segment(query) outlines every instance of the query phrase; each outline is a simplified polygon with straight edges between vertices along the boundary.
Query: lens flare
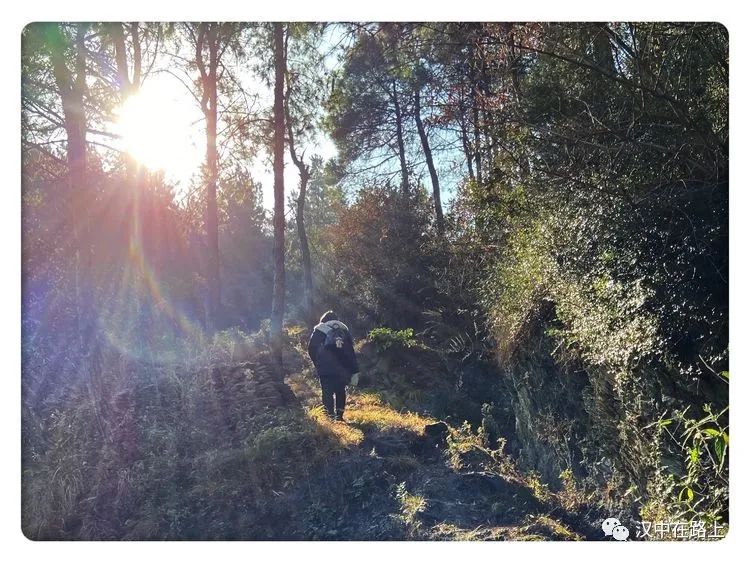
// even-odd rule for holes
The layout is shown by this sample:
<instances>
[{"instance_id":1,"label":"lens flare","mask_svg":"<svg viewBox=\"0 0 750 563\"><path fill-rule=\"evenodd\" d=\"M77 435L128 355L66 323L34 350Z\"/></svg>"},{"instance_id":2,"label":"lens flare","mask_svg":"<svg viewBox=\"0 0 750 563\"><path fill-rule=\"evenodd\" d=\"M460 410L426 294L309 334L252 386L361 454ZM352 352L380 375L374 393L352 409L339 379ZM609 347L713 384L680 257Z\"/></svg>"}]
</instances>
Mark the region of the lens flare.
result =
<instances>
[{"instance_id":1,"label":"lens flare","mask_svg":"<svg viewBox=\"0 0 750 563\"><path fill-rule=\"evenodd\" d=\"M98 280L97 285L103 289L104 293L99 301L97 318L99 331L114 349L118 350L123 356L139 360L166 362L179 362L187 354L193 352L204 342L206 335L201 321L202 313L200 306L190 298L180 300L169 286L159 279L156 267L149 262L149 255L143 244L140 214L132 211L139 208L139 191L131 192L134 204L120 220L127 233L126 259L118 261L125 267L103 269L107 278Z\"/></svg>"},{"instance_id":2,"label":"lens flare","mask_svg":"<svg viewBox=\"0 0 750 563\"><path fill-rule=\"evenodd\" d=\"M171 178L182 179L189 177L200 166L201 156L195 144L192 123L195 117L194 108L185 105L184 97L175 98L176 93L173 87L168 88L157 82L150 86L144 86L138 93L128 97L117 111L117 130L124 150L139 163L154 171L162 171Z\"/></svg>"}]
</instances>

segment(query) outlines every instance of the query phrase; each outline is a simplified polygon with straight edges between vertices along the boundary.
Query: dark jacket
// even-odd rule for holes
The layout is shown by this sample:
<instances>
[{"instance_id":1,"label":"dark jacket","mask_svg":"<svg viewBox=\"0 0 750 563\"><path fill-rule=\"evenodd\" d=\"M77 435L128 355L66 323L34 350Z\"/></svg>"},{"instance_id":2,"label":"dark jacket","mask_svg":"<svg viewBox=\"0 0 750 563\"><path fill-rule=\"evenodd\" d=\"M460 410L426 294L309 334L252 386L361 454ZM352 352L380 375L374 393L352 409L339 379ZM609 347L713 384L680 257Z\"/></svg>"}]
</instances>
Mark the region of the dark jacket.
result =
<instances>
[{"instance_id":1,"label":"dark jacket","mask_svg":"<svg viewBox=\"0 0 750 563\"><path fill-rule=\"evenodd\" d=\"M329 379L348 384L353 374L360 372L353 346L353 341L347 326L339 321L330 321L316 325L308 344L308 353L316 368L318 375L321 379ZM326 331L333 323L339 323L345 330L346 335L343 347L339 350L333 350L321 346L325 339Z\"/></svg>"}]
</instances>

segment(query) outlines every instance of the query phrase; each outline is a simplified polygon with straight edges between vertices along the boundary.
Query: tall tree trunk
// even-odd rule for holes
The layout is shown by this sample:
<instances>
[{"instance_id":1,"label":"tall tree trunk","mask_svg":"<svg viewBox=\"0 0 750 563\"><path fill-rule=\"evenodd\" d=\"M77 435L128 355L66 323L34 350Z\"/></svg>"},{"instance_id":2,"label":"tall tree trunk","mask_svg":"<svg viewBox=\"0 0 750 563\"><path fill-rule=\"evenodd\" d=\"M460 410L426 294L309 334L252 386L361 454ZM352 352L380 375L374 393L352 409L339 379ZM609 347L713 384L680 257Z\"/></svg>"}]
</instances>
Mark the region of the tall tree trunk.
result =
<instances>
[{"instance_id":1,"label":"tall tree trunk","mask_svg":"<svg viewBox=\"0 0 750 563\"><path fill-rule=\"evenodd\" d=\"M492 138L493 124L493 112L487 106L486 101L490 95L490 81L487 70L486 52L481 47L478 52L479 58L479 66L477 78L477 89L483 102L478 114L482 127L478 130L484 135L484 142L482 147L484 168L483 178L485 182L489 181L493 172L494 162L494 139ZM485 37L483 27L480 27L480 39Z\"/></svg>"},{"instance_id":2,"label":"tall tree trunk","mask_svg":"<svg viewBox=\"0 0 750 563\"><path fill-rule=\"evenodd\" d=\"M113 42L121 107L131 97L137 94L140 87L141 73L141 52L137 23L127 24L117 22L108 25L108 30ZM131 155L126 153L124 157L125 161L125 191L130 200L130 248L143 253L141 214L141 200L145 183L146 169ZM134 315L140 328L146 324L143 319L144 301L147 295L143 260L137 260L134 265L135 285L137 292L134 309ZM133 46L132 75L129 67L124 29L127 25ZM145 338L145 331L138 328L139 346L147 355L151 352Z\"/></svg>"},{"instance_id":3,"label":"tall tree trunk","mask_svg":"<svg viewBox=\"0 0 750 563\"><path fill-rule=\"evenodd\" d=\"M218 325L221 305L221 291L218 228L217 193L218 163L216 140L217 134L217 81L219 38L218 24L200 23L196 46L196 60L201 74L202 90L201 104L206 121L206 158L207 172L206 205L204 222L205 226L208 252L207 261L208 307L208 324L213 329ZM207 69L203 58L203 44L207 44L209 57Z\"/></svg>"},{"instance_id":4,"label":"tall tree trunk","mask_svg":"<svg viewBox=\"0 0 750 563\"><path fill-rule=\"evenodd\" d=\"M90 284L91 248L87 208L90 203L86 175L86 132L87 128L84 103L86 61L84 40L86 28L85 24L78 24L75 39L75 76L68 68L64 53L68 42L58 24L51 24L49 28L50 53L56 85L62 102L64 123L67 140L68 186L74 250L74 285L79 343L83 351L88 346L93 319L92 298L89 289L82 286Z\"/></svg>"},{"instance_id":5,"label":"tall tree trunk","mask_svg":"<svg viewBox=\"0 0 750 563\"><path fill-rule=\"evenodd\" d=\"M595 24L591 32L593 39L593 52L596 65L606 73L612 75L616 74L612 47L607 30L607 24Z\"/></svg>"},{"instance_id":6,"label":"tall tree trunk","mask_svg":"<svg viewBox=\"0 0 750 563\"><path fill-rule=\"evenodd\" d=\"M415 90L414 103L414 112L416 124L431 179L433 191L433 198L435 207L436 223L438 233L442 236L444 233L444 219L442 207L440 189L438 177L434 163L431 149L421 116L420 92L418 86Z\"/></svg>"},{"instance_id":7,"label":"tall tree trunk","mask_svg":"<svg viewBox=\"0 0 750 563\"><path fill-rule=\"evenodd\" d=\"M89 210L93 205L94 194L90 190L86 180L86 137L87 125L84 104L86 88L86 58L85 35L88 24L77 24L74 42L75 54L74 75L67 66L65 53L68 42L58 24L51 24L49 28L50 55L56 84L62 102L64 124L67 140L67 159L69 171L69 215L72 220L72 234L75 254L74 263L74 281L79 349L82 358L81 367L89 393L93 401L94 418L102 437L106 432L102 411L104 403L101 376L101 349L99 345L99 336L96 330L96 287L93 277L93 253Z\"/></svg>"},{"instance_id":8,"label":"tall tree trunk","mask_svg":"<svg viewBox=\"0 0 750 563\"><path fill-rule=\"evenodd\" d=\"M310 250L304 220L304 212L307 186L310 176L310 170L302 158L297 155L294 139L294 135L289 106L289 87L285 101L285 112L286 124L289 142L289 151L293 162L298 169L300 178L299 193L296 203L296 222L302 259L304 286L303 303L303 313L305 321L310 326L314 325L313 306L313 287Z\"/></svg>"},{"instance_id":9,"label":"tall tree trunk","mask_svg":"<svg viewBox=\"0 0 750 563\"><path fill-rule=\"evenodd\" d=\"M477 97L476 86L472 83L471 90L471 97L473 120L473 152L475 161L476 177L476 181L480 186L482 183L482 167L481 154L482 152L480 130L480 116Z\"/></svg>"},{"instance_id":10,"label":"tall tree trunk","mask_svg":"<svg viewBox=\"0 0 750 563\"><path fill-rule=\"evenodd\" d=\"M274 65L275 73L274 96L274 215L273 219L274 231L273 259L274 267L274 274L273 297L271 319L271 343L274 356L279 365L282 363L282 337L283 319L285 304L285 246L284 187L284 86L286 70L286 65L284 45L284 28L282 23L274 23Z\"/></svg>"},{"instance_id":11,"label":"tall tree trunk","mask_svg":"<svg viewBox=\"0 0 750 563\"><path fill-rule=\"evenodd\" d=\"M300 189L297 201L297 208L296 221L300 243L302 259L304 282L304 299L303 304L305 319L309 325L314 325L313 306L313 285L311 265L311 255L304 222L304 210L307 184L309 179L309 173L300 172Z\"/></svg>"},{"instance_id":12,"label":"tall tree trunk","mask_svg":"<svg viewBox=\"0 0 750 563\"><path fill-rule=\"evenodd\" d=\"M206 211L205 224L208 248L209 297L210 317L214 327L216 327L219 319L221 298L221 290L218 233L217 188L218 166L216 139L217 134L216 83L215 79L210 82L210 93L211 105L207 120L207 157L208 181L206 196Z\"/></svg>"},{"instance_id":13,"label":"tall tree trunk","mask_svg":"<svg viewBox=\"0 0 750 563\"><path fill-rule=\"evenodd\" d=\"M127 52L125 42L125 37L123 29L123 24L116 22L108 25L109 32L113 42L114 47L115 61L118 73L118 85L121 95L121 102L125 99L129 93L128 91L131 85L129 75L127 60Z\"/></svg>"},{"instance_id":14,"label":"tall tree trunk","mask_svg":"<svg viewBox=\"0 0 750 563\"><path fill-rule=\"evenodd\" d=\"M140 86L142 58L138 28L138 23L125 24L119 23L112 23L108 27L114 46L115 58L118 74L119 88L121 95L121 101L123 101L129 96L137 92ZM133 70L131 79L126 50L124 26L127 26L133 45Z\"/></svg>"},{"instance_id":15,"label":"tall tree trunk","mask_svg":"<svg viewBox=\"0 0 750 563\"><path fill-rule=\"evenodd\" d=\"M461 93L460 106L460 112L459 123L462 145L466 161L469 177L472 183L476 181L473 165L472 157L471 144L469 139L468 126L466 114L466 108L463 96Z\"/></svg>"},{"instance_id":16,"label":"tall tree trunk","mask_svg":"<svg viewBox=\"0 0 750 563\"><path fill-rule=\"evenodd\" d=\"M396 124L396 128L398 152L401 169L401 189L403 194L407 195L409 191L408 176L408 172L405 153L405 146L403 132L402 112L398 97L396 82L393 80L392 87L392 99L394 104Z\"/></svg>"},{"instance_id":17,"label":"tall tree trunk","mask_svg":"<svg viewBox=\"0 0 750 563\"><path fill-rule=\"evenodd\" d=\"M478 99L477 61L476 47L474 43L475 39L473 33L470 37L469 62L469 82L470 100L473 122L473 145L472 150L475 162L476 178L477 184L482 185L482 170L481 151L482 153L480 130L480 115Z\"/></svg>"},{"instance_id":18,"label":"tall tree trunk","mask_svg":"<svg viewBox=\"0 0 750 563\"><path fill-rule=\"evenodd\" d=\"M136 92L140 87L141 76L142 68L142 55L139 32L139 24L136 22L132 22L130 26L131 37L133 45L133 78L131 82L131 88Z\"/></svg>"},{"instance_id":19,"label":"tall tree trunk","mask_svg":"<svg viewBox=\"0 0 750 563\"><path fill-rule=\"evenodd\" d=\"M107 28L113 42L115 59L118 77L118 85L120 97L120 105L124 104L129 97L137 93L140 86L141 62L141 52L138 35L138 24L134 23L129 27L133 44L133 76L131 80L127 56L127 51L123 26L127 24L118 23L109 24ZM126 175L129 186L133 183L133 179L139 165L131 155L125 154Z\"/></svg>"}]
</instances>

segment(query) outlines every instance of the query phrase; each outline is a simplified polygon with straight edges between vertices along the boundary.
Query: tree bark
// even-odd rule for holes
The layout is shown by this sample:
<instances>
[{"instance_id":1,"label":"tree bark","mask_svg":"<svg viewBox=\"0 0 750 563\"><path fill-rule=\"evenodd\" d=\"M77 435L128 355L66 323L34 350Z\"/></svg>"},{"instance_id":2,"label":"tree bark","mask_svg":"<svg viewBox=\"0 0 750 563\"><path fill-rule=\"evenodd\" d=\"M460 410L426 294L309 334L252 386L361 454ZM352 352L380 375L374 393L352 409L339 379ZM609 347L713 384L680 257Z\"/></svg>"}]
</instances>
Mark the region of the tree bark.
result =
<instances>
[{"instance_id":1,"label":"tree bark","mask_svg":"<svg viewBox=\"0 0 750 563\"><path fill-rule=\"evenodd\" d=\"M204 221L208 248L207 263L208 302L207 323L211 329L215 329L219 322L221 302L221 289L218 235L217 189L218 169L218 161L216 140L217 134L217 81L219 38L218 24L200 23L196 45L196 60L201 75L202 91L201 105L206 121L206 158L207 172L206 207ZM208 69L203 59L203 50L204 42L208 48Z\"/></svg>"},{"instance_id":2,"label":"tree bark","mask_svg":"<svg viewBox=\"0 0 750 563\"><path fill-rule=\"evenodd\" d=\"M304 220L304 211L307 185L310 177L310 168L297 154L294 141L294 136L289 107L289 88L285 101L285 114L289 143L289 151L293 162L298 169L300 178L299 193L296 203L296 222L302 259L304 285L303 304L303 313L305 322L312 328L314 324L313 307L313 287L310 250Z\"/></svg>"},{"instance_id":3,"label":"tree bark","mask_svg":"<svg viewBox=\"0 0 750 563\"><path fill-rule=\"evenodd\" d=\"M121 94L121 101L123 101L130 95L136 92L140 88L142 58L138 28L138 24L134 23L128 24L129 31L133 45L133 75L131 79L128 63L125 39L124 24L118 23L113 23L108 26L114 44L115 60L118 73L119 87Z\"/></svg>"},{"instance_id":4,"label":"tree bark","mask_svg":"<svg viewBox=\"0 0 750 563\"><path fill-rule=\"evenodd\" d=\"M68 44L58 24L51 24L49 28L50 32L50 54L56 86L62 102L64 123L67 140L68 185L70 206L69 211L71 219L74 250L74 285L76 308L76 318L80 347L84 350L90 342L93 312L91 288L82 287L90 283L91 249L87 208L91 202L86 181L86 133L87 127L84 106L84 95L86 86L86 62L84 41L86 28L86 24L78 24L75 39L75 76L68 67L65 58L65 51Z\"/></svg>"},{"instance_id":5,"label":"tree bark","mask_svg":"<svg viewBox=\"0 0 750 563\"><path fill-rule=\"evenodd\" d=\"M137 94L140 87L141 73L141 50L139 42L138 23L133 23L128 26L133 46L132 75L131 79L126 46L124 28L127 24L113 23L108 25L108 30L113 42L116 66L118 73L118 84L121 107L131 97ZM130 248L138 249L143 252L141 213L141 199L144 189L146 170L131 154L125 153L125 178L124 185L127 196L130 200ZM139 323L143 323L144 298L146 294L144 263L141 259L134 264L135 285L139 294L134 306L134 314ZM150 348L144 340L145 331L139 330L139 345L146 354L150 354Z\"/></svg>"},{"instance_id":6,"label":"tree bark","mask_svg":"<svg viewBox=\"0 0 750 563\"><path fill-rule=\"evenodd\" d=\"M142 61L142 53L141 49L138 22L134 22L130 24L131 37L133 44L133 78L131 82L131 87L136 91L140 88Z\"/></svg>"},{"instance_id":7,"label":"tree bark","mask_svg":"<svg viewBox=\"0 0 750 563\"><path fill-rule=\"evenodd\" d=\"M477 63L477 55L473 37L470 38L469 62L469 77L470 99L473 122L473 153L475 162L476 180L477 184L482 185L481 139L480 132L480 116L478 100L478 96L477 71L476 67Z\"/></svg>"},{"instance_id":8,"label":"tree bark","mask_svg":"<svg viewBox=\"0 0 750 563\"><path fill-rule=\"evenodd\" d=\"M436 223L437 229L440 236L444 235L444 219L441 200L439 181L433 159L428 137L425 130L421 115L420 92L418 86L415 90L414 103L414 112L417 129L425 156L426 162L431 179L433 191L433 198L435 207Z\"/></svg>"},{"instance_id":9,"label":"tree bark","mask_svg":"<svg viewBox=\"0 0 750 563\"><path fill-rule=\"evenodd\" d=\"M311 255L304 222L304 210L307 184L309 179L309 173L304 173L300 172L300 190L297 202L297 210L296 221L300 243L302 259L304 282L304 299L303 304L305 319L309 326L314 324L313 307L313 286L311 264Z\"/></svg>"},{"instance_id":10,"label":"tree bark","mask_svg":"<svg viewBox=\"0 0 750 563\"><path fill-rule=\"evenodd\" d=\"M120 105L124 104L129 97L137 93L140 86L141 68L141 52L138 34L138 23L130 24L130 31L133 44L133 76L131 80L128 63L124 29L122 23L113 23L106 26L113 42L115 59L118 76L118 87L120 95ZM131 155L125 154L125 161L127 182L129 187L133 185L133 180L137 172L138 164Z\"/></svg>"},{"instance_id":11,"label":"tree bark","mask_svg":"<svg viewBox=\"0 0 750 563\"><path fill-rule=\"evenodd\" d=\"M460 125L461 138L469 176L471 182L474 183L476 179L473 166L470 140L469 139L468 126L466 114L466 106L463 97L461 93L459 127Z\"/></svg>"},{"instance_id":12,"label":"tree bark","mask_svg":"<svg viewBox=\"0 0 750 563\"><path fill-rule=\"evenodd\" d=\"M477 184L482 185L482 167L481 154L482 150L481 146L480 127L480 118L477 97L476 86L472 83L471 97L473 120L473 138L474 136L473 151L475 160L476 178Z\"/></svg>"},{"instance_id":13,"label":"tree bark","mask_svg":"<svg viewBox=\"0 0 750 563\"><path fill-rule=\"evenodd\" d=\"M490 181L494 165L494 140L492 135L493 127L493 112L487 108L486 100L490 96L489 79L487 71L487 64L485 50L479 49L479 67L477 77L477 89L483 102L481 107L478 111L479 121L483 126L480 130L484 137L484 141L482 149L483 155L484 169L483 178L485 182ZM484 37L484 32L482 31L480 37Z\"/></svg>"},{"instance_id":14,"label":"tree bark","mask_svg":"<svg viewBox=\"0 0 750 563\"><path fill-rule=\"evenodd\" d=\"M94 416L98 429L103 437L107 432L102 416L103 396L101 373L102 360L98 334L96 330L96 287L93 277L93 252L89 209L93 206L94 195L88 187L86 173L86 136L87 126L84 102L86 90L86 57L85 36L88 24L82 23L76 25L76 32L73 45L75 53L74 73L68 68L64 53L69 45L58 23L49 26L50 55L56 86L62 101L64 126L67 138L67 160L69 171L69 215L71 219L74 250L74 285L77 329L79 340L79 352L81 356L81 368L88 391L93 399Z\"/></svg>"},{"instance_id":15,"label":"tree bark","mask_svg":"<svg viewBox=\"0 0 750 563\"><path fill-rule=\"evenodd\" d=\"M121 93L121 101L127 98L131 85L128 68L127 59L127 52L125 44L125 37L122 24L118 22L107 25L114 45L115 61L118 73L118 86Z\"/></svg>"},{"instance_id":16,"label":"tree bark","mask_svg":"<svg viewBox=\"0 0 750 563\"><path fill-rule=\"evenodd\" d=\"M408 195L409 190L408 177L408 172L405 153L405 146L403 133L402 112L398 97L396 82L393 80L392 87L394 108L395 112L397 141L398 151L401 169L401 190L404 195Z\"/></svg>"},{"instance_id":17,"label":"tree bark","mask_svg":"<svg viewBox=\"0 0 750 563\"><path fill-rule=\"evenodd\" d=\"M273 259L274 267L274 279L270 334L272 350L274 357L280 366L282 362L282 337L283 319L285 304L285 248L284 185L284 86L286 70L286 65L284 45L284 28L282 23L273 23L274 37L274 67L275 73L274 96L274 134L273 138L274 154L274 215L273 219L274 231Z\"/></svg>"}]
</instances>

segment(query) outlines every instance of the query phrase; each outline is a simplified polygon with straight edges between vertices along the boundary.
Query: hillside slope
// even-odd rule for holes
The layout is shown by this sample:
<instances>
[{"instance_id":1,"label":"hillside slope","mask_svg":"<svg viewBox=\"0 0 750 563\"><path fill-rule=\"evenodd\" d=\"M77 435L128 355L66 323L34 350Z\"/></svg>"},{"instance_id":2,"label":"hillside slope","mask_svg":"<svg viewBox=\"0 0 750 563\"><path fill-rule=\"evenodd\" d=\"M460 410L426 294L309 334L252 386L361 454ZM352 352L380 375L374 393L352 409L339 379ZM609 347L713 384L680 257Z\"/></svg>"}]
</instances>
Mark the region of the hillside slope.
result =
<instances>
[{"instance_id":1,"label":"hillside slope","mask_svg":"<svg viewBox=\"0 0 750 563\"><path fill-rule=\"evenodd\" d=\"M487 415L482 419L482 403L474 403L442 355L420 344L380 346L368 340L357 343L363 371L360 388L350 390L345 424L328 421L320 407L319 387L311 365L304 356L302 337L285 362L297 369L286 377L312 427L329 439L323 457L315 445L295 444L318 460L300 480L292 480L278 495L276 505L284 530L269 530L269 537L320 539L471 539L516 540L554 539L563 540L600 539L597 511L586 503L584 495L572 486L553 494L534 474L520 471L511 457L504 452L505 438L493 435ZM474 427L460 415L479 420Z\"/></svg>"},{"instance_id":2,"label":"hillside slope","mask_svg":"<svg viewBox=\"0 0 750 563\"><path fill-rule=\"evenodd\" d=\"M23 532L32 539L498 539L602 539L597 524L603 516L571 482L552 492L534 473L524 473L504 448L500 407L489 408L471 398L471 377L479 377L476 369L459 370L444 356L419 343L361 341L357 345L363 371L360 387L351 391L344 423L331 423L322 414L317 380L305 351L306 330L291 328L284 353L285 385L269 365L263 345L237 334L225 348L215 345L207 366L199 369L192 365L130 366L108 376L100 408L87 399L51 414L47 422L24 429L27 444L45 444L27 451L23 493ZM493 378L473 383L485 393ZM96 421L108 431L100 433Z\"/></svg>"}]
</instances>

